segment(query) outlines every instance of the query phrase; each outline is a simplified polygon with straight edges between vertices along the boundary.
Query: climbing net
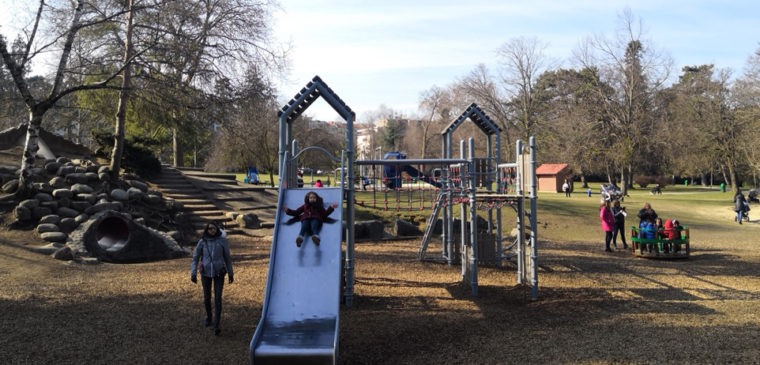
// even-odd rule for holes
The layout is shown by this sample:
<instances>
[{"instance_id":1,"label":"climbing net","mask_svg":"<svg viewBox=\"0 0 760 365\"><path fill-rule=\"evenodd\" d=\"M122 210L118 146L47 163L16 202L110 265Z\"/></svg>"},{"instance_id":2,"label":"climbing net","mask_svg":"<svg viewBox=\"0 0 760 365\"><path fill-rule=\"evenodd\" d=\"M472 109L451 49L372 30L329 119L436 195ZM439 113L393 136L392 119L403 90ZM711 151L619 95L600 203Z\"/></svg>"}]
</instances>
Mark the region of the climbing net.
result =
<instances>
[{"instance_id":1,"label":"climbing net","mask_svg":"<svg viewBox=\"0 0 760 365\"><path fill-rule=\"evenodd\" d=\"M421 211L434 209L438 204L444 207L449 204L456 205L464 204L469 206L470 202L468 197L469 189L465 186L468 179L463 177L469 174L467 165L453 165L444 171L440 168L427 168L423 165L399 167L389 173L376 165L369 165L367 170L369 173L356 179L355 183L358 187L355 194L355 204L363 207L387 211ZM515 200L507 194L516 194L516 168L500 168L499 183L491 183L495 193L487 189L489 182L487 169L480 169L476 167L477 195L485 193L490 195L477 198L475 203L478 210L500 209L506 205L514 208ZM451 195L451 200L438 198L443 192Z\"/></svg>"}]
</instances>

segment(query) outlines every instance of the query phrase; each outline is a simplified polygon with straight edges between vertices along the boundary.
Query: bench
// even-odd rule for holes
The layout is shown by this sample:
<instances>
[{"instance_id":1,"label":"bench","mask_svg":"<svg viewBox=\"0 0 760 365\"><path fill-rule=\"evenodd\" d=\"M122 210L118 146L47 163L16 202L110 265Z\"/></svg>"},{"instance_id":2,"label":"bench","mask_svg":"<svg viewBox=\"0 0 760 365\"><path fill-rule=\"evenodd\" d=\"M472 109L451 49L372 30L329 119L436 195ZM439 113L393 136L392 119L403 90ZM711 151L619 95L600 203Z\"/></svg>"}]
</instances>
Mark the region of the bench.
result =
<instances>
[{"instance_id":1,"label":"bench","mask_svg":"<svg viewBox=\"0 0 760 365\"><path fill-rule=\"evenodd\" d=\"M651 239L641 237L641 230L637 227L631 227L631 238L633 251L634 255L639 257L660 258L688 258L690 254L689 233L688 227L683 227L681 231L681 235L680 239L669 239L660 237Z\"/></svg>"}]
</instances>

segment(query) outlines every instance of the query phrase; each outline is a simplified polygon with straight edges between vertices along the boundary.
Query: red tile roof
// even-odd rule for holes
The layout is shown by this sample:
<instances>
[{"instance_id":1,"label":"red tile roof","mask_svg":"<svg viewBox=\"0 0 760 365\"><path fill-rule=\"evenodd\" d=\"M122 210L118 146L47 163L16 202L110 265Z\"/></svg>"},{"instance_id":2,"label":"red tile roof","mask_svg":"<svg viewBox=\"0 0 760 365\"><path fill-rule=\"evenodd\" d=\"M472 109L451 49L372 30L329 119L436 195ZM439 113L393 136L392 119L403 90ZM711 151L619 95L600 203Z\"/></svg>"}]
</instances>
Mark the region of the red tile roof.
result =
<instances>
[{"instance_id":1,"label":"red tile roof","mask_svg":"<svg viewBox=\"0 0 760 365\"><path fill-rule=\"evenodd\" d=\"M564 163L565 164L553 164L545 163L536 168L536 175L555 175L562 171L563 169L567 168L568 164Z\"/></svg>"}]
</instances>

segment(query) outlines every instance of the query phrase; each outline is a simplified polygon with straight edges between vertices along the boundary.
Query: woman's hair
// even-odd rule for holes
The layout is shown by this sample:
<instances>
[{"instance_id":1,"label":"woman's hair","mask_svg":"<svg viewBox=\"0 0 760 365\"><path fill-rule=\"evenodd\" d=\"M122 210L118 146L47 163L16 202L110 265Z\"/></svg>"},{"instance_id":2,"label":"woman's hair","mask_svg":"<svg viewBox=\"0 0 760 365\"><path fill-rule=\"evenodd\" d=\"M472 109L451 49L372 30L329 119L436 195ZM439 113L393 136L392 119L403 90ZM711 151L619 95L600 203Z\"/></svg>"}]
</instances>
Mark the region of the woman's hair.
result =
<instances>
[{"instance_id":1,"label":"woman's hair","mask_svg":"<svg viewBox=\"0 0 760 365\"><path fill-rule=\"evenodd\" d=\"M208 222L203 232L203 236L206 237L217 237L221 235L221 230L219 226L214 222ZM211 235L209 232L209 227L214 227L216 230L215 234Z\"/></svg>"},{"instance_id":2,"label":"woman's hair","mask_svg":"<svg viewBox=\"0 0 760 365\"><path fill-rule=\"evenodd\" d=\"M304 203L308 205L310 204L309 200L309 196L313 194L316 198L316 203L313 205L319 206L323 206L323 200L316 192L312 191L309 191L304 197Z\"/></svg>"}]
</instances>

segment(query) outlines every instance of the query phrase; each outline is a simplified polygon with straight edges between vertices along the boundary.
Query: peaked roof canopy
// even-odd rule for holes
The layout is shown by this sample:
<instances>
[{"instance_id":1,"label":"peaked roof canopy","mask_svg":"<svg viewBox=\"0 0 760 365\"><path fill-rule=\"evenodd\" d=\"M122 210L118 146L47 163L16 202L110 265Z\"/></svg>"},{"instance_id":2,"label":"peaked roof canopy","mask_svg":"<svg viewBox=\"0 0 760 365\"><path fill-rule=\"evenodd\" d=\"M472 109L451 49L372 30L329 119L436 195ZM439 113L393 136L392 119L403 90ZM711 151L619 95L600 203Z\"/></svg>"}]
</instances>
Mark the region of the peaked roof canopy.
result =
<instances>
[{"instance_id":1,"label":"peaked roof canopy","mask_svg":"<svg viewBox=\"0 0 760 365\"><path fill-rule=\"evenodd\" d=\"M322 96L327 103L345 120L355 121L355 114L332 89L328 87L326 83L317 75L277 113L279 118L285 116L287 122L289 123L298 118L318 97Z\"/></svg>"},{"instance_id":2,"label":"peaked roof canopy","mask_svg":"<svg viewBox=\"0 0 760 365\"><path fill-rule=\"evenodd\" d=\"M486 135L490 136L501 132L500 128L495 125L490 119L485 112L484 112L474 103L472 103L459 118L454 121L441 132L442 135L451 133L455 130L468 118L474 122Z\"/></svg>"}]
</instances>

